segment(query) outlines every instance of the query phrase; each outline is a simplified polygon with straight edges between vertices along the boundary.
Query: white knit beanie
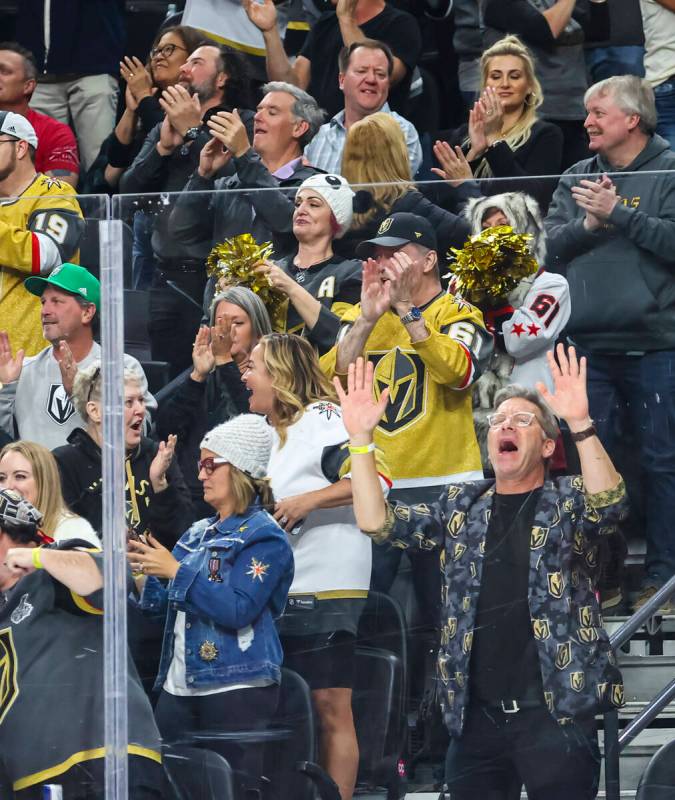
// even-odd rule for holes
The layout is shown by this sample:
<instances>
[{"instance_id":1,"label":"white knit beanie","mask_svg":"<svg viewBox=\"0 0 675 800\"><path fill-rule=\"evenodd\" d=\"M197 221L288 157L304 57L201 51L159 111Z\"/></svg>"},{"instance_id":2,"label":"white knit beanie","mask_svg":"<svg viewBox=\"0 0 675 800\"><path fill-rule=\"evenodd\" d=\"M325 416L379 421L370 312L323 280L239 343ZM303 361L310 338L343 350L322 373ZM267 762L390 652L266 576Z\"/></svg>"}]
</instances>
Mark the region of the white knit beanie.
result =
<instances>
[{"instance_id":1,"label":"white knit beanie","mask_svg":"<svg viewBox=\"0 0 675 800\"><path fill-rule=\"evenodd\" d=\"M217 426L207 433L200 444L200 449L208 449L254 479L261 479L267 476L267 469L272 447L272 433L270 427L261 416L253 414L241 414L222 424Z\"/></svg>"},{"instance_id":2,"label":"white knit beanie","mask_svg":"<svg viewBox=\"0 0 675 800\"><path fill-rule=\"evenodd\" d=\"M298 189L298 193L304 189L312 189L324 199L331 209L339 228L335 238L339 238L352 226L354 193L348 183L342 176L334 174L316 174L304 181Z\"/></svg>"}]
</instances>

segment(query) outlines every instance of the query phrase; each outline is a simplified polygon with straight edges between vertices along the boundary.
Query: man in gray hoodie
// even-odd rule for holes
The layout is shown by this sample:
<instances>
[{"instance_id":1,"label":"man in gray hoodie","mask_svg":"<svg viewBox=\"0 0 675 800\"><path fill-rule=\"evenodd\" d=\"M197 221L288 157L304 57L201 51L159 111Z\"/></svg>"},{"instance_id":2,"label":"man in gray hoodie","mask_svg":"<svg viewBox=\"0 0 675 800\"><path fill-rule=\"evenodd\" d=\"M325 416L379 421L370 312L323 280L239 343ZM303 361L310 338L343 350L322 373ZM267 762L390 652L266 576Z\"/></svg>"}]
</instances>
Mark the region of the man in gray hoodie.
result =
<instances>
[{"instance_id":1,"label":"man in gray hoodie","mask_svg":"<svg viewBox=\"0 0 675 800\"><path fill-rule=\"evenodd\" d=\"M560 179L546 222L550 270L565 272L569 281L572 310L567 332L570 338L588 357L588 386L592 414L601 439L611 449L617 442L617 415L623 414L637 447L644 480L647 550L645 583L635 605L640 607L675 571L675 531L669 521L675 502L675 282L672 277L675 249L675 155L665 140L654 133L657 121L653 91L647 82L635 76L616 76L593 85L586 93L586 128L594 156L572 166ZM619 428L621 438L630 431Z\"/></svg>"}]
</instances>

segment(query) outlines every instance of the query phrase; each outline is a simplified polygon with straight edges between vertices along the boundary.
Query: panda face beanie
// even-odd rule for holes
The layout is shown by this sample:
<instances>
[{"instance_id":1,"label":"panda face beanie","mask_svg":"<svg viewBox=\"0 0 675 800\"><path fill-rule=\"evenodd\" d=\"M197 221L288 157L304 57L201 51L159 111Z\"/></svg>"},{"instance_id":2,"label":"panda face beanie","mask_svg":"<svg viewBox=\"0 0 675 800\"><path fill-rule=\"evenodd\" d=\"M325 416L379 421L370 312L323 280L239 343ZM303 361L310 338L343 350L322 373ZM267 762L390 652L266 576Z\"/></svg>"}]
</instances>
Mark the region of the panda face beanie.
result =
<instances>
[{"instance_id":1,"label":"panda face beanie","mask_svg":"<svg viewBox=\"0 0 675 800\"><path fill-rule=\"evenodd\" d=\"M310 190L323 198L330 208L338 226L338 231L335 238L342 236L351 226L353 215L353 206L355 194L347 182L342 176L333 174L317 174L305 180L298 189L298 193L306 189Z\"/></svg>"}]
</instances>

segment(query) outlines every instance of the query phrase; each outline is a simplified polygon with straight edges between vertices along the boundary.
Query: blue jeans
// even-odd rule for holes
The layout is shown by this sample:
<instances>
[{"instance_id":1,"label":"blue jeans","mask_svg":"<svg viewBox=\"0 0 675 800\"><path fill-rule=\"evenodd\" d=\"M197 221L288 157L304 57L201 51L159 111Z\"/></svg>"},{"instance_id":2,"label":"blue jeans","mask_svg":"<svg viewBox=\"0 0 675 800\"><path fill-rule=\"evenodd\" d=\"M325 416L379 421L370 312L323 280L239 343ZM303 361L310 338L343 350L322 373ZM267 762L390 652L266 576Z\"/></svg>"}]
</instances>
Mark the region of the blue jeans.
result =
<instances>
[{"instance_id":1,"label":"blue jeans","mask_svg":"<svg viewBox=\"0 0 675 800\"><path fill-rule=\"evenodd\" d=\"M150 289L155 268L155 259L151 243L154 220L152 216L142 211L138 211L134 214L133 221L132 270L133 289L141 290Z\"/></svg>"},{"instance_id":2,"label":"blue jeans","mask_svg":"<svg viewBox=\"0 0 675 800\"><path fill-rule=\"evenodd\" d=\"M663 137L669 142L671 149L675 149L675 76L672 77L655 87L654 90L657 114L657 133Z\"/></svg>"},{"instance_id":3,"label":"blue jeans","mask_svg":"<svg viewBox=\"0 0 675 800\"><path fill-rule=\"evenodd\" d=\"M615 46L590 48L585 51L585 57L591 83L597 82L613 76L629 74L644 77L645 73L644 64L644 46Z\"/></svg>"},{"instance_id":4,"label":"blue jeans","mask_svg":"<svg viewBox=\"0 0 675 800\"><path fill-rule=\"evenodd\" d=\"M644 492L647 586L661 586L675 573L675 525L673 519L675 508L675 350L662 350L639 356L588 354L588 392L591 416L594 420L600 439L611 454L616 451L617 445L629 432L634 436L636 450L635 459L640 469ZM622 416L630 430L623 429L617 422Z\"/></svg>"}]
</instances>

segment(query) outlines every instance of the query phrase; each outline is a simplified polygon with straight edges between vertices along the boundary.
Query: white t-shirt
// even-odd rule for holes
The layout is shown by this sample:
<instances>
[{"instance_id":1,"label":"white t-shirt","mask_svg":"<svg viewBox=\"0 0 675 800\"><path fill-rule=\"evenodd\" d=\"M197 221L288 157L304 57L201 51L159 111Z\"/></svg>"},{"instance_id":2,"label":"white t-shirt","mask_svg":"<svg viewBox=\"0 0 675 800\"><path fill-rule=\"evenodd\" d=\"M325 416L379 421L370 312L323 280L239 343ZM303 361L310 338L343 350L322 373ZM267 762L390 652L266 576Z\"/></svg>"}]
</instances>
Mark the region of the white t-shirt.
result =
<instances>
[{"instance_id":1,"label":"white t-shirt","mask_svg":"<svg viewBox=\"0 0 675 800\"><path fill-rule=\"evenodd\" d=\"M289 594L316 594L339 591L339 597L363 597L369 588L372 556L370 539L364 535L356 525L353 507L349 506L311 511L300 527L298 533L289 537L294 556L295 573ZM277 501L288 497L322 489L349 475L348 435L343 423L341 409L333 403L322 401L309 405L300 419L287 429L287 441L281 448L278 435L274 431L274 441L268 469L274 496Z\"/></svg>"}]
</instances>

